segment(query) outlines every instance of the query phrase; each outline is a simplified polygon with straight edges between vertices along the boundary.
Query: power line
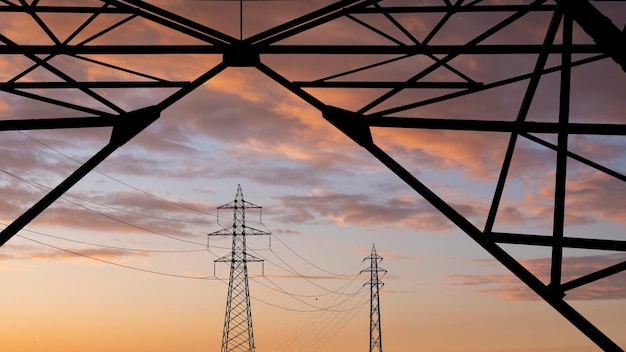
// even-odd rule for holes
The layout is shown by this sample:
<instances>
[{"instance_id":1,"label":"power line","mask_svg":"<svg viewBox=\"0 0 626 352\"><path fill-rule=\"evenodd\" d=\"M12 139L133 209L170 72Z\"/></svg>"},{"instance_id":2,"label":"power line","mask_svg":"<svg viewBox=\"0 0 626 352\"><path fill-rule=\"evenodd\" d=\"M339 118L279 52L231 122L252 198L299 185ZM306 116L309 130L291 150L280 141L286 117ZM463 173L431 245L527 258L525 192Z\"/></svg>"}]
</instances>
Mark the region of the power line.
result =
<instances>
[{"instance_id":1,"label":"power line","mask_svg":"<svg viewBox=\"0 0 626 352\"><path fill-rule=\"evenodd\" d=\"M97 173L118 183L142 193L146 195L162 201L182 208L188 210L192 211L206 215L216 216L216 214L210 213L205 212L198 209L181 204L161 197L129 184L123 181L96 169L92 170ZM77 160L72 157L53 147L26 133L22 131L18 131L19 133L37 143L47 148L80 165L84 164L81 161Z\"/></svg>"},{"instance_id":2,"label":"power line","mask_svg":"<svg viewBox=\"0 0 626 352\"><path fill-rule=\"evenodd\" d=\"M314 313L319 311L317 310L307 310L290 308L277 305L261 299L251 295L251 299L272 307L287 311L301 313ZM227 281L218 277L214 278L226 285L228 285Z\"/></svg>"},{"instance_id":3,"label":"power line","mask_svg":"<svg viewBox=\"0 0 626 352\"><path fill-rule=\"evenodd\" d=\"M178 241L184 242L201 246L205 246L205 244L197 242L186 240L176 237L145 228L141 226L133 224L127 221L122 220L110 215L101 212L83 205L71 200L67 199L67 197L61 197L62 200L91 212L131 227L136 228L141 230ZM0 171L17 179L21 181L31 185L37 188L48 192L50 188L29 180L5 170L0 169Z\"/></svg>"},{"instance_id":4,"label":"power line","mask_svg":"<svg viewBox=\"0 0 626 352\"><path fill-rule=\"evenodd\" d=\"M329 312L324 311L317 315L302 326L292 337L285 339L276 351L277 352L282 351L286 349L291 350L302 350L302 348L289 348L297 342L303 340L308 335L310 336L309 332L320 329L320 326L328 326L327 322L330 318ZM331 305L338 301L341 297L343 299L342 303L348 304L353 299L358 296L354 295L347 298L336 295L331 299ZM345 286L344 291L347 291L351 285L358 283L360 289L363 289L363 284L354 280L350 280L347 286ZM305 346L310 345L305 343Z\"/></svg>"},{"instance_id":5,"label":"power line","mask_svg":"<svg viewBox=\"0 0 626 352\"><path fill-rule=\"evenodd\" d=\"M325 339L327 340L322 343L317 342L319 346L313 351L315 351L320 350L318 349L322 347L329 341L340 331L353 319L366 305L367 301L365 301L359 306L360 310L355 310L349 318L339 327L335 329L332 329L332 334ZM320 338L318 341L322 341Z\"/></svg>"},{"instance_id":6,"label":"power line","mask_svg":"<svg viewBox=\"0 0 626 352\"><path fill-rule=\"evenodd\" d=\"M317 309L317 311L323 311L334 312L338 313L352 310L356 308L354 307L343 309L335 309L340 306L345 302L341 302L335 305L329 305L325 307L319 307L309 303L303 300L297 296L287 291L282 288L265 276L264 277L265 279L277 288L272 288L272 287L261 283L260 281L256 280L254 281L265 287L284 294L289 296L301 303L306 305ZM349 297L347 299L351 297L358 296L362 289L354 293L347 294L343 294Z\"/></svg>"},{"instance_id":7,"label":"power line","mask_svg":"<svg viewBox=\"0 0 626 352\"><path fill-rule=\"evenodd\" d=\"M61 198L69 203L99 215L132 227L161 236L175 240L196 245L205 245L200 243L183 239L165 234L139 226L104 213L71 200L65 197ZM317 284L310 280L310 276L303 275L296 270L274 251L269 249L277 258L292 270L289 270L279 265L268 260L272 264L281 269L306 280L317 287L328 292L327 294L342 294L336 290L329 290ZM353 271L358 265L354 267L342 274L333 273L318 266L306 259L290 247L280 238L276 237L280 243L302 260L316 268L324 272L334 275L328 278L344 276L349 272ZM33 181L27 179L6 170L0 169L1 171L10 176L39 189L49 191L50 188ZM92 201L73 195L71 197L94 204L121 211L128 212L124 210ZM138 215L151 217L149 215L134 213ZM225 247L213 246L217 248L228 249ZM90 244L95 246L107 247L95 244ZM268 227L261 222L266 229ZM160 218L164 220L169 220L171 219ZM324 293L317 296L325 295ZM82 241L74 241L79 243ZM30 136L26 135L27 137L31 138ZM113 246L107 246L110 248ZM125 249L117 248L123 250Z\"/></svg>"},{"instance_id":8,"label":"power line","mask_svg":"<svg viewBox=\"0 0 626 352\"><path fill-rule=\"evenodd\" d=\"M290 338L285 340L275 351L276 352L288 350L304 350L305 348L299 346L293 347L293 345L305 339L308 334L309 338L312 334L316 334L305 342L300 342L298 344L306 347L310 347L312 341L324 331L334 320L337 314L328 314L333 312L323 311L322 312L302 326L297 333ZM355 295L344 299L342 303L349 304L352 300L359 296ZM355 306L354 309L362 308L368 302L364 300L363 302ZM334 296L334 301L338 300L341 296ZM364 286L360 285L361 289Z\"/></svg>"},{"instance_id":9,"label":"power line","mask_svg":"<svg viewBox=\"0 0 626 352\"><path fill-rule=\"evenodd\" d=\"M312 298L316 298L337 294L341 294L339 291L350 284L351 278L345 279L346 283L345 283L335 291L327 292L316 294L298 294L292 293L289 295L297 296L295 297ZM269 281L270 281L266 274L262 276ZM272 285L278 286L277 284L272 281ZM293 276L293 278L301 278L298 276ZM282 288L277 288L279 289L275 289L275 290L279 290ZM348 295L350 294L345 294Z\"/></svg>"},{"instance_id":10,"label":"power line","mask_svg":"<svg viewBox=\"0 0 626 352\"><path fill-rule=\"evenodd\" d=\"M87 255L74 251L62 248L40 241L31 238L26 236L20 235L16 235L16 236L33 242L51 248L71 254L77 256L89 259L103 263L137 271L147 273L165 276L181 278L189 279L202 280L208 280L212 278L208 276L201 277L185 275L168 273L145 269L131 266L110 261L102 259Z\"/></svg>"},{"instance_id":11,"label":"power line","mask_svg":"<svg viewBox=\"0 0 626 352\"><path fill-rule=\"evenodd\" d=\"M129 210L124 209L105 204L81 197L70 193L68 193L64 196L60 198L65 199L68 197L74 198L82 201L100 206L110 209L134 215L160 220L194 224L212 224L216 222L204 221L194 221L175 218L168 218L156 216ZM50 191L52 188L22 177L4 169L0 169L0 171L20 181L30 185L41 190L46 191Z\"/></svg>"},{"instance_id":12,"label":"power line","mask_svg":"<svg viewBox=\"0 0 626 352\"><path fill-rule=\"evenodd\" d=\"M318 284L311 280L311 276L307 276L300 273L282 258L278 255L272 250L269 251L276 256L281 262L290 269L285 269L285 268L271 261L266 258L263 258L269 263L274 265L280 269L293 274L305 280L310 283L314 286L319 288L327 292L337 294L342 294L336 290L331 290L324 287ZM255 254L259 255L255 250L249 250ZM332 278L337 276L329 277L327 278Z\"/></svg>"},{"instance_id":13,"label":"power line","mask_svg":"<svg viewBox=\"0 0 626 352\"><path fill-rule=\"evenodd\" d=\"M315 346L328 332L333 330L333 328L338 325L346 314L342 315L342 318L337 322L337 318L341 315L337 314L331 314L329 321L319 325L316 333L306 342L305 342L304 346ZM360 308L367 304L367 299L360 304ZM349 300L355 299L355 297L350 297ZM304 348L299 349L304 351Z\"/></svg>"},{"instance_id":14,"label":"power line","mask_svg":"<svg viewBox=\"0 0 626 352\"><path fill-rule=\"evenodd\" d=\"M206 251L205 249L185 250L160 250L142 249L130 248L100 244L89 242L70 239L33 230L23 229L23 231L43 236L57 239L65 241L88 245L98 247L118 250L125 251L137 252L156 253L185 253L202 252ZM0 225L6 226L8 225L0 222Z\"/></svg>"},{"instance_id":15,"label":"power line","mask_svg":"<svg viewBox=\"0 0 626 352\"><path fill-rule=\"evenodd\" d=\"M156 216L120 208L98 202L84 198L68 193L67 196L89 203L104 207L110 209L122 212L133 215L136 215L148 218L159 220L174 222L194 224L213 224L214 222L207 221L193 220L188 220L176 218L168 218Z\"/></svg>"},{"instance_id":16,"label":"power line","mask_svg":"<svg viewBox=\"0 0 626 352\"><path fill-rule=\"evenodd\" d=\"M121 267L148 273L177 277L199 279L199 277L195 277L165 273L138 268L88 256L84 254L61 248L23 236L19 236L26 239L42 245L79 256ZM187 223L210 223L206 221L192 221L154 216L124 209L93 201L79 196L68 194L67 196L81 201L121 212L144 217L166 221L173 221ZM65 201L94 213L135 228L172 239L199 245L201 244L167 235L138 226L70 200L64 197ZM160 197L99 171L94 171L114 181L124 185L141 193L179 207L204 214L212 215L194 208L185 206ZM173 251L143 250L104 245L68 239L63 237L37 233L41 235L67 241L106 248L120 250L148 252L197 252L201 250L183 251ZM317 296L332 294L344 294L337 291L328 290L314 283L307 277L297 271L275 252L270 249L277 258L291 269L291 271L284 269L274 263L279 268L305 279L314 285L329 292ZM333 273L314 264L292 249L278 237L276 237L283 246L306 263L325 273L338 277L345 276L348 272L341 274ZM273 290L289 295L304 304L314 307L318 310L333 311L331 306L324 308L316 307L298 299L296 294L288 292L266 277L269 282L277 288ZM22 135L71 160L79 164L81 162L29 135L20 131ZM50 188L26 179L5 170L0 170L23 182L48 192ZM264 302L263 303L283 309L287 308ZM351 308L337 312L349 311L355 308ZM271 286L263 285L272 290ZM219 224L219 213L217 217ZM265 224L259 221L266 228ZM27 230L33 233L38 232ZM295 309L286 309L293 311Z\"/></svg>"},{"instance_id":17,"label":"power line","mask_svg":"<svg viewBox=\"0 0 626 352\"><path fill-rule=\"evenodd\" d=\"M15 235L18 237L38 244L47 247L83 258L88 259L122 268L140 272L164 276L171 277L198 280L214 280L219 281L227 285L226 281L218 277L212 276L200 276L202 277L169 273L145 269L123 264L118 263L108 260L98 258L56 246L22 235ZM272 307L288 311L304 313L309 313L319 311L317 310L302 310L281 306L258 298L250 297L254 300ZM30 230L23 230L25 231L40 235L47 235L42 233ZM113 248L116 249L125 250L122 248ZM150 252L146 250L142 250L140 251Z\"/></svg>"},{"instance_id":18,"label":"power line","mask_svg":"<svg viewBox=\"0 0 626 352\"><path fill-rule=\"evenodd\" d=\"M311 262L299 254L290 247L283 241L274 233L272 231L272 233L277 240L282 244L290 251L303 261L319 270L332 275L337 276L342 276L349 272L350 272L354 269L353 268L342 274L338 274L334 273L322 268ZM261 223L267 230L271 232L267 226L263 223Z\"/></svg>"},{"instance_id":19,"label":"power line","mask_svg":"<svg viewBox=\"0 0 626 352\"><path fill-rule=\"evenodd\" d=\"M156 195L112 176L101 171L96 168L93 171L113 181L123 185L148 196L172 205L204 215L215 216L217 220L215 221L219 224L219 214L207 212L185 205L170 200ZM189 221L177 219L158 217L146 214L126 210L88 200L71 195L68 195L85 201L116 210L133 214L162 220L198 224L210 224L214 222L194 221ZM77 160L61 151L22 131L16 131L19 133L37 143L74 162L82 166L82 161ZM260 223L262 221L249 220L247 222ZM23 179L26 183L36 184L31 181ZM8 174L18 178L19 180L20 177L5 171ZM49 190L49 187L42 186Z\"/></svg>"}]
</instances>

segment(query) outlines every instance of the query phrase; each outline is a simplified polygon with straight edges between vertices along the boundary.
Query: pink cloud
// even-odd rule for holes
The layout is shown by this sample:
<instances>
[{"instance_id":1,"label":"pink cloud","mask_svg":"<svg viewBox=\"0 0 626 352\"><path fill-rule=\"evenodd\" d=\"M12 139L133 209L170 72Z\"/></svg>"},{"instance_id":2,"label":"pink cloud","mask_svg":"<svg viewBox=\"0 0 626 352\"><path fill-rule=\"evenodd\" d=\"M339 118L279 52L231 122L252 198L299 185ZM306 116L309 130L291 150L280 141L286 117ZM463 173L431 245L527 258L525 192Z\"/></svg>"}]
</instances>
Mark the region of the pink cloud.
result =
<instances>
[{"instance_id":1,"label":"pink cloud","mask_svg":"<svg viewBox=\"0 0 626 352\"><path fill-rule=\"evenodd\" d=\"M305 196L282 196L277 199L282 203L281 208L286 210L275 215L279 220L289 223L314 221L320 217L332 222L345 225L368 226L398 226L407 227L419 230L438 231L447 231L453 226L435 210L423 201L394 198L379 202L365 195L349 195L333 193L313 194Z\"/></svg>"},{"instance_id":2,"label":"pink cloud","mask_svg":"<svg viewBox=\"0 0 626 352\"><path fill-rule=\"evenodd\" d=\"M567 205L571 213L578 214L584 212L583 214L592 214L601 219L605 219L619 223L625 223L626 219L623 215L623 210L626 205L626 192L623 181L619 180L600 172L596 172L583 179L571 180L567 183L569 188Z\"/></svg>"}]
</instances>

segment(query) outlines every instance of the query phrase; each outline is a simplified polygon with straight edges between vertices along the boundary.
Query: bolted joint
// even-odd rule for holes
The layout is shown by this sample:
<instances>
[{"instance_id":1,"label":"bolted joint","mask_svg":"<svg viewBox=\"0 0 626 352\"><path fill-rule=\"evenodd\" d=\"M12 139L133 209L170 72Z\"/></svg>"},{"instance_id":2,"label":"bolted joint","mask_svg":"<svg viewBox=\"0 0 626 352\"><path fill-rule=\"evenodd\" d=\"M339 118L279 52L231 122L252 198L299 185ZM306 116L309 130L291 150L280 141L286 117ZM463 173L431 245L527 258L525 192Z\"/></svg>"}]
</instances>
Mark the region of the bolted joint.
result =
<instances>
[{"instance_id":1,"label":"bolted joint","mask_svg":"<svg viewBox=\"0 0 626 352\"><path fill-rule=\"evenodd\" d=\"M234 45L226 50L223 55L223 63L230 67L253 67L257 66L260 62L260 57L259 52L254 50L252 46L246 45Z\"/></svg>"},{"instance_id":2,"label":"bolted joint","mask_svg":"<svg viewBox=\"0 0 626 352\"><path fill-rule=\"evenodd\" d=\"M548 294L551 297L558 300L562 300L566 295L566 293L563 289L561 285L559 284L558 284L551 283L546 286Z\"/></svg>"},{"instance_id":3,"label":"bolted joint","mask_svg":"<svg viewBox=\"0 0 626 352\"><path fill-rule=\"evenodd\" d=\"M161 110L156 107L158 106L152 106L129 112L118 117L117 118L112 131L110 140L110 144L119 147L125 144L146 128L160 117Z\"/></svg>"},{"instance_id":4,"label":"bolted joint","mask_svg":"<svg viewBox=\"0 0 626 352\"><path fill-rule=\"evenodd\" d=\"M369 125L368 125L364 116L347 110L331 106L326 106L322 111L323 117L346 135L356 142L358 144L364 147L373 145L373 141Z\"/></svg>"}]
</instances>

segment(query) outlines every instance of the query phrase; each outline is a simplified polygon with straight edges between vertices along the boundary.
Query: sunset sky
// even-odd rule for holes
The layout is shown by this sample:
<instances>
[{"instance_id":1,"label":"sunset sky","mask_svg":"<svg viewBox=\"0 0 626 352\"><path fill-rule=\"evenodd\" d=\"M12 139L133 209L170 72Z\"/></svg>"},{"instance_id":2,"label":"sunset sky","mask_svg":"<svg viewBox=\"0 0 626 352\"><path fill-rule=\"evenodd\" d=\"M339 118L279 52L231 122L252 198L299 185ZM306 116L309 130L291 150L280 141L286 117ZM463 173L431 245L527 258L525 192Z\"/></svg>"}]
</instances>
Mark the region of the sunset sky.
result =
<instances>
[{"instance_id":1,"label":"sunset sky","mask_svg":"<svg viewBox=\"0 0 626 352\"><path fill-rule=\"evenodd\" d=\"M207 249L207 235L231 224L232 214L215 208L233 200L240 184L245 200L263 207L245 214L249 226L274 234L248 239L250 253L266 262L248 264L256 352L368 351L369 344L369 292L366 259L374 243L386 273L380 301L383 349L387 352L479 352L578 352L599 350L597 346L373 156L323 118L321 112L255 68L229 67L163 111L160 118L113 154L0 248L0 349L13 352L167 352L220 351L228 281L228 264L213 262L230 251L230 238L211 238ZM379 128L370 130L376 144L480 229L484 227L509 138L507 133ZM111 127L0 132L0 229L7 226L109 142ZM520 137L494 231L551 235L556 152ZM571 159L567 168L566 235L585 238L624 240L626 192L623 182ZM241 34L237 1L148 0L152 4L235 38L245 38L334 3L330 0L244 1ZM123 67L146 75L139 80L193 81L223 61L220 54L132 55L92 54L83 58L109 63L109 68L62 54L46 62L78 81L130 81L138 78L113 67ZM626 73L611 58L573 68L570 121L625 124ZM490 90L398 111L394 116L515 121L528 79ZM626 273L621 273L568 293L566 300L619 345L626 348ZM0 119L7 120L89 116L87 109L115 114L115 109L76 89L22 89L69 104L66 108L0 90ZM310 81L396 57L391 55L293 55L263 54L260 61L289 81ZM201 41L137 16L88 43L96 45L202 45ZM449 64L483 85L532 72L537 55L475 55L455 57ZM345 17L284 40L281 44L390 44L389 40ZM33 1L0 0L0 46L54 44L33 16L3 10ZM623 174L626 170L624 136L575 136L569 137L570 150ZM511 14L468 13L453 16L431 40L432 45L464 44ZM485 44L542 44L548 27L551 11L518 20L503 31L485 40ZM572 250L565 250L563 277L569 280L626 260L623 252ZM125 112L159 104L179 88L92 89ZM60 82L61 78L42 65L23 75L35 59L0 51L0 82ZM303 89L322 103L352 111L363 109L390 89ZM434 61L418 54L344 79L404 82ZM559 74L542 78L528 116L528 121L558 122ZM501 246L541 279L549 280L550 247ZM88 14L42 14L39 18L61 43L87 20ZM443 16L440 12L391 16L422 41ZM408 89L366 112L373 113L448 93L440 89ZM129 16L109 13L98 18L68 43L76 45ZM621 29L626 26L626 2L592 2ZM382 15L363 14L358 18L408 44L409 40ZM104 6L99 0L39 0L37 6ZM445 5L448 1L382 0L380 6ZM423 79L429 82L457 81L453 70L440 69ZM574 43L593 44L592 40L574 23ZM526 1L492 0L477 5L530 3ZM560 64L560 55L550 55L547 67ZM538 135L554 144L557 135Z\"/></svg>"}]
</instances>

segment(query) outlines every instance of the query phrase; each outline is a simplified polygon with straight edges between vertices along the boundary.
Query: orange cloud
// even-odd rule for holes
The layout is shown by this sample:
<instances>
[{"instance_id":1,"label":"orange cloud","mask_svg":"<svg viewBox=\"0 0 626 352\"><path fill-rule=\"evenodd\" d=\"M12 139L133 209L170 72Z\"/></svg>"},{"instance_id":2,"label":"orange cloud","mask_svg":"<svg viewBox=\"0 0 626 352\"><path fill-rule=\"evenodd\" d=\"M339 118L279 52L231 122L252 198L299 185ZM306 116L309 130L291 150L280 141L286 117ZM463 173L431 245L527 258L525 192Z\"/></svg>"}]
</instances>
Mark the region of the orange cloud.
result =
<instances>
[{"instance_id":1,"label":"orange cloud","mask_svg":"<svg viewBox=\"0 0 626 352\"><path fill-rule=\"evenodd\" d=\"M106 261L118 258L134 256L147 257L149 253L138 251L128 251L106 248L80 248L61 250L43 250L30 246L13 246L8 250L3 252L0 256L0 260L26 260L49 261L61 261L69 259L75 259L81 257L88 257Z\"/></svg>"}]
</instances>

